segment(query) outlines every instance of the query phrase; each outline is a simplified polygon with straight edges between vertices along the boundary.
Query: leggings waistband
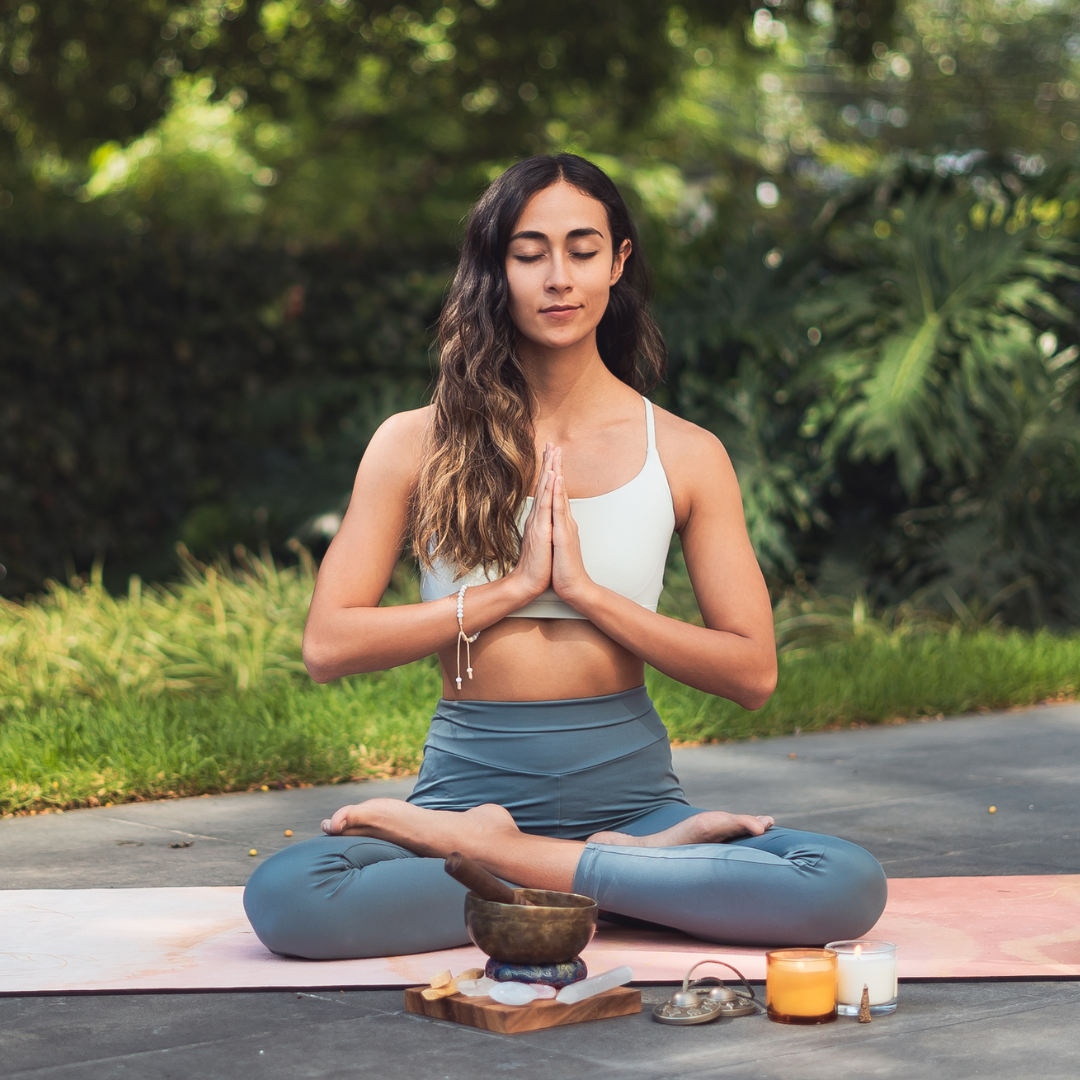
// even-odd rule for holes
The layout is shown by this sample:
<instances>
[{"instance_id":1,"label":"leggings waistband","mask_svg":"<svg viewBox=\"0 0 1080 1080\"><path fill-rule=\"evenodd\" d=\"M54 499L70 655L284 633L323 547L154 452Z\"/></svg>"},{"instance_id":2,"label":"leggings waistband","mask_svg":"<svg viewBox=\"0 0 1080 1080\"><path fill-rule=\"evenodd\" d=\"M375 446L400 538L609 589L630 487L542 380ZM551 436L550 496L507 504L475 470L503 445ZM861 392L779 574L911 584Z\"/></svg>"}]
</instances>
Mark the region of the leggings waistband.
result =
<instances>
[{"instance_id":1,"label":"leggings waistband","mask_svg":"<svg viewBox=\"0 0 1080 1080\"><path fill-rule=\"evenodd\" d=\"M498 770L548 775L575 772L626 756L658 742L666 742L667 732L643 686L621 693L591 698L531 702L439 701L425 744L425 752L437 752Z\"/></svg>"},{"instance_id":2,"label":"leggings waistband","mask_svg":"<svg viewBox=\"0 0 1080 1080\"><path fill-rule=\"evenodd\" d=\"M525 733L530 732L576 731L617 725L641 718L653 711L653 704L644 685L615 694L584 698L535 701L483 701L439 699L433 719L476 731Z\"/></svg>"}]
</instances>

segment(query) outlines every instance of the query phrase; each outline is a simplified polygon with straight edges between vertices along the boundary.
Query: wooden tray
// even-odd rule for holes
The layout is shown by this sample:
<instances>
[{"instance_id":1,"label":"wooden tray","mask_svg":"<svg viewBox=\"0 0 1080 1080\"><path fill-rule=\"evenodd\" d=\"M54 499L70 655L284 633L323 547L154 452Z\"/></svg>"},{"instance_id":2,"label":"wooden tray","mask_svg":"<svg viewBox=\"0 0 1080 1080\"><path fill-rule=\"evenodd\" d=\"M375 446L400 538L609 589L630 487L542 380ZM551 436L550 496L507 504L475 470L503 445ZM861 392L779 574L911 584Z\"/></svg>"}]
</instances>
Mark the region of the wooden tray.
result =
<instances>
[{"instance_id":1,"label":"wooden tray","mask_svg":"<svg viewBox=\"0 0 1080 1080\"><path fill-rule=\"evenodd\" d=\"M569 1006L550 999L537 1001L524 1006L509 1006L492 1001L489 997L471 998L457 994L431 1001L423 999L420 987L405 990L405 1010L410 1013L432 1017L504 1034L512 1034L619 1016L641 1013L641 990L625 987L618 987Z\"/></svg>"}]
</instances>

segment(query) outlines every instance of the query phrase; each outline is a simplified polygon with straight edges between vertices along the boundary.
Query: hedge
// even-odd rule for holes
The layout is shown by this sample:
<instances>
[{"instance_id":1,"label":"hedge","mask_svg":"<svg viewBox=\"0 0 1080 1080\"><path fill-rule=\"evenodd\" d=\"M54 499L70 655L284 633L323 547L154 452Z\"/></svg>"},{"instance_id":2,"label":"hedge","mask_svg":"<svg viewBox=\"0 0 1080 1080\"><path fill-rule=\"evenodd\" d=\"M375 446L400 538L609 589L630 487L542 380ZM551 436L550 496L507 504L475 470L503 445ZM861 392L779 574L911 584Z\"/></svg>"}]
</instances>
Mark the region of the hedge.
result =
<instances>
[{"instance_id":1,"label":"hedge","mask_svg":"<svg viewBox=\"0 0 1080 1080\"><path fill-rule=\"evenodd\" d=\"M339 505L369 434L385 414L419 402L432 374L429 346L450 264L436 256L404 268L345 247L312 250L198 245L190 239L114 236L0 238L0 561L8 570L2 594L15 597L103 560L107 580L119 585L133 571L155 579L175 572L174 543L179 537L198 553L238 541L277 545L313 516Z\"/></svg>"}]
</instances>

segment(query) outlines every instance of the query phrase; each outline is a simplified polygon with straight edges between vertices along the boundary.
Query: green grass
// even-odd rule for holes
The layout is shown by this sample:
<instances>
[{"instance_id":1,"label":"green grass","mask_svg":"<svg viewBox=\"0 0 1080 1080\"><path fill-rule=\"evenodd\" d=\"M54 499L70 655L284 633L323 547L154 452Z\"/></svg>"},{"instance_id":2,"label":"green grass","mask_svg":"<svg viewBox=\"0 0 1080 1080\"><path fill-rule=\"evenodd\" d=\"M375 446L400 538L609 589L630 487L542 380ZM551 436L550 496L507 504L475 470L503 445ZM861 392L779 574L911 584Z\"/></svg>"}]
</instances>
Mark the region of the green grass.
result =
<instances>
[{"instance_id":1,"label":"green grass","mask_svg":"<svg viewBox=\"0 0 1080 1080\"><path fill-rule=\"evenodd\" d=\"M649 682L651 692L674 740L690 742L743 739L867 724L1029 705L1048 700L1072 698L1080 681L1080 636L1061 637L1045 632L1026 634L986 628L973 631L952 630L910 638L858 638L824 646L816 651L781 654L778 690L764 707L752 713L726 701L698 693L653 671Z\"/></svg>"},{"instance_id":2,"label":"green grass","mask_svg":"<svg viewBox=\"0 0 1080 1080\"><path fill-rule=\"evenodd\" d=\"M415 771L440 678L432 660L318 687L302 674L298 641L314 574L309 560L285 570L243 554L239 567L204 567L187 558L181 585L147 588L134 580L127 597L111 598L96 581L53 587L47 596L26 604L0 603L0 814L284 785L322 784ZM674 740L685 742L744 739L792 732L1022 705L1073 695L1080 679L1080 638L953 626L914 617L869 618L858 603L803 599L778 610L781 651L779 688L767 706L752 713L649 671L648 684ZM402 572L387 602L414 598L416 584ZM681 596L677 565L672 597Z\"/></svg>"}]
</instances>

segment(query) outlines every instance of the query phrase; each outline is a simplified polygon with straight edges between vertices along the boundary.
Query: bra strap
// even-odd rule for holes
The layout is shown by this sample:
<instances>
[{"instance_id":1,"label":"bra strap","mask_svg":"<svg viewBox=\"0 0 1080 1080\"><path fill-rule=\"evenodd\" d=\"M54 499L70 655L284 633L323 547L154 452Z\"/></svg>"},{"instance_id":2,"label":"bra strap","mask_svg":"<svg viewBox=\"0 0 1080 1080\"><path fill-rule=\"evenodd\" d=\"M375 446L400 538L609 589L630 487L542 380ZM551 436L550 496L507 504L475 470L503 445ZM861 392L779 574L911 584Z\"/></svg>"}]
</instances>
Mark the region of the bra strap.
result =
<instances>
[{"instance_id":1,"label":"bra strap","mask_svg":"<svg viewBox=\"0 0 1080 1080\"><path fill-rule=\"evenodd\" d=\"M646 411L647 441L647 452L653 454L656 450L654 416L652 402L648 398L643 398L645 403Z\"/></svg>"}]
</instances>

